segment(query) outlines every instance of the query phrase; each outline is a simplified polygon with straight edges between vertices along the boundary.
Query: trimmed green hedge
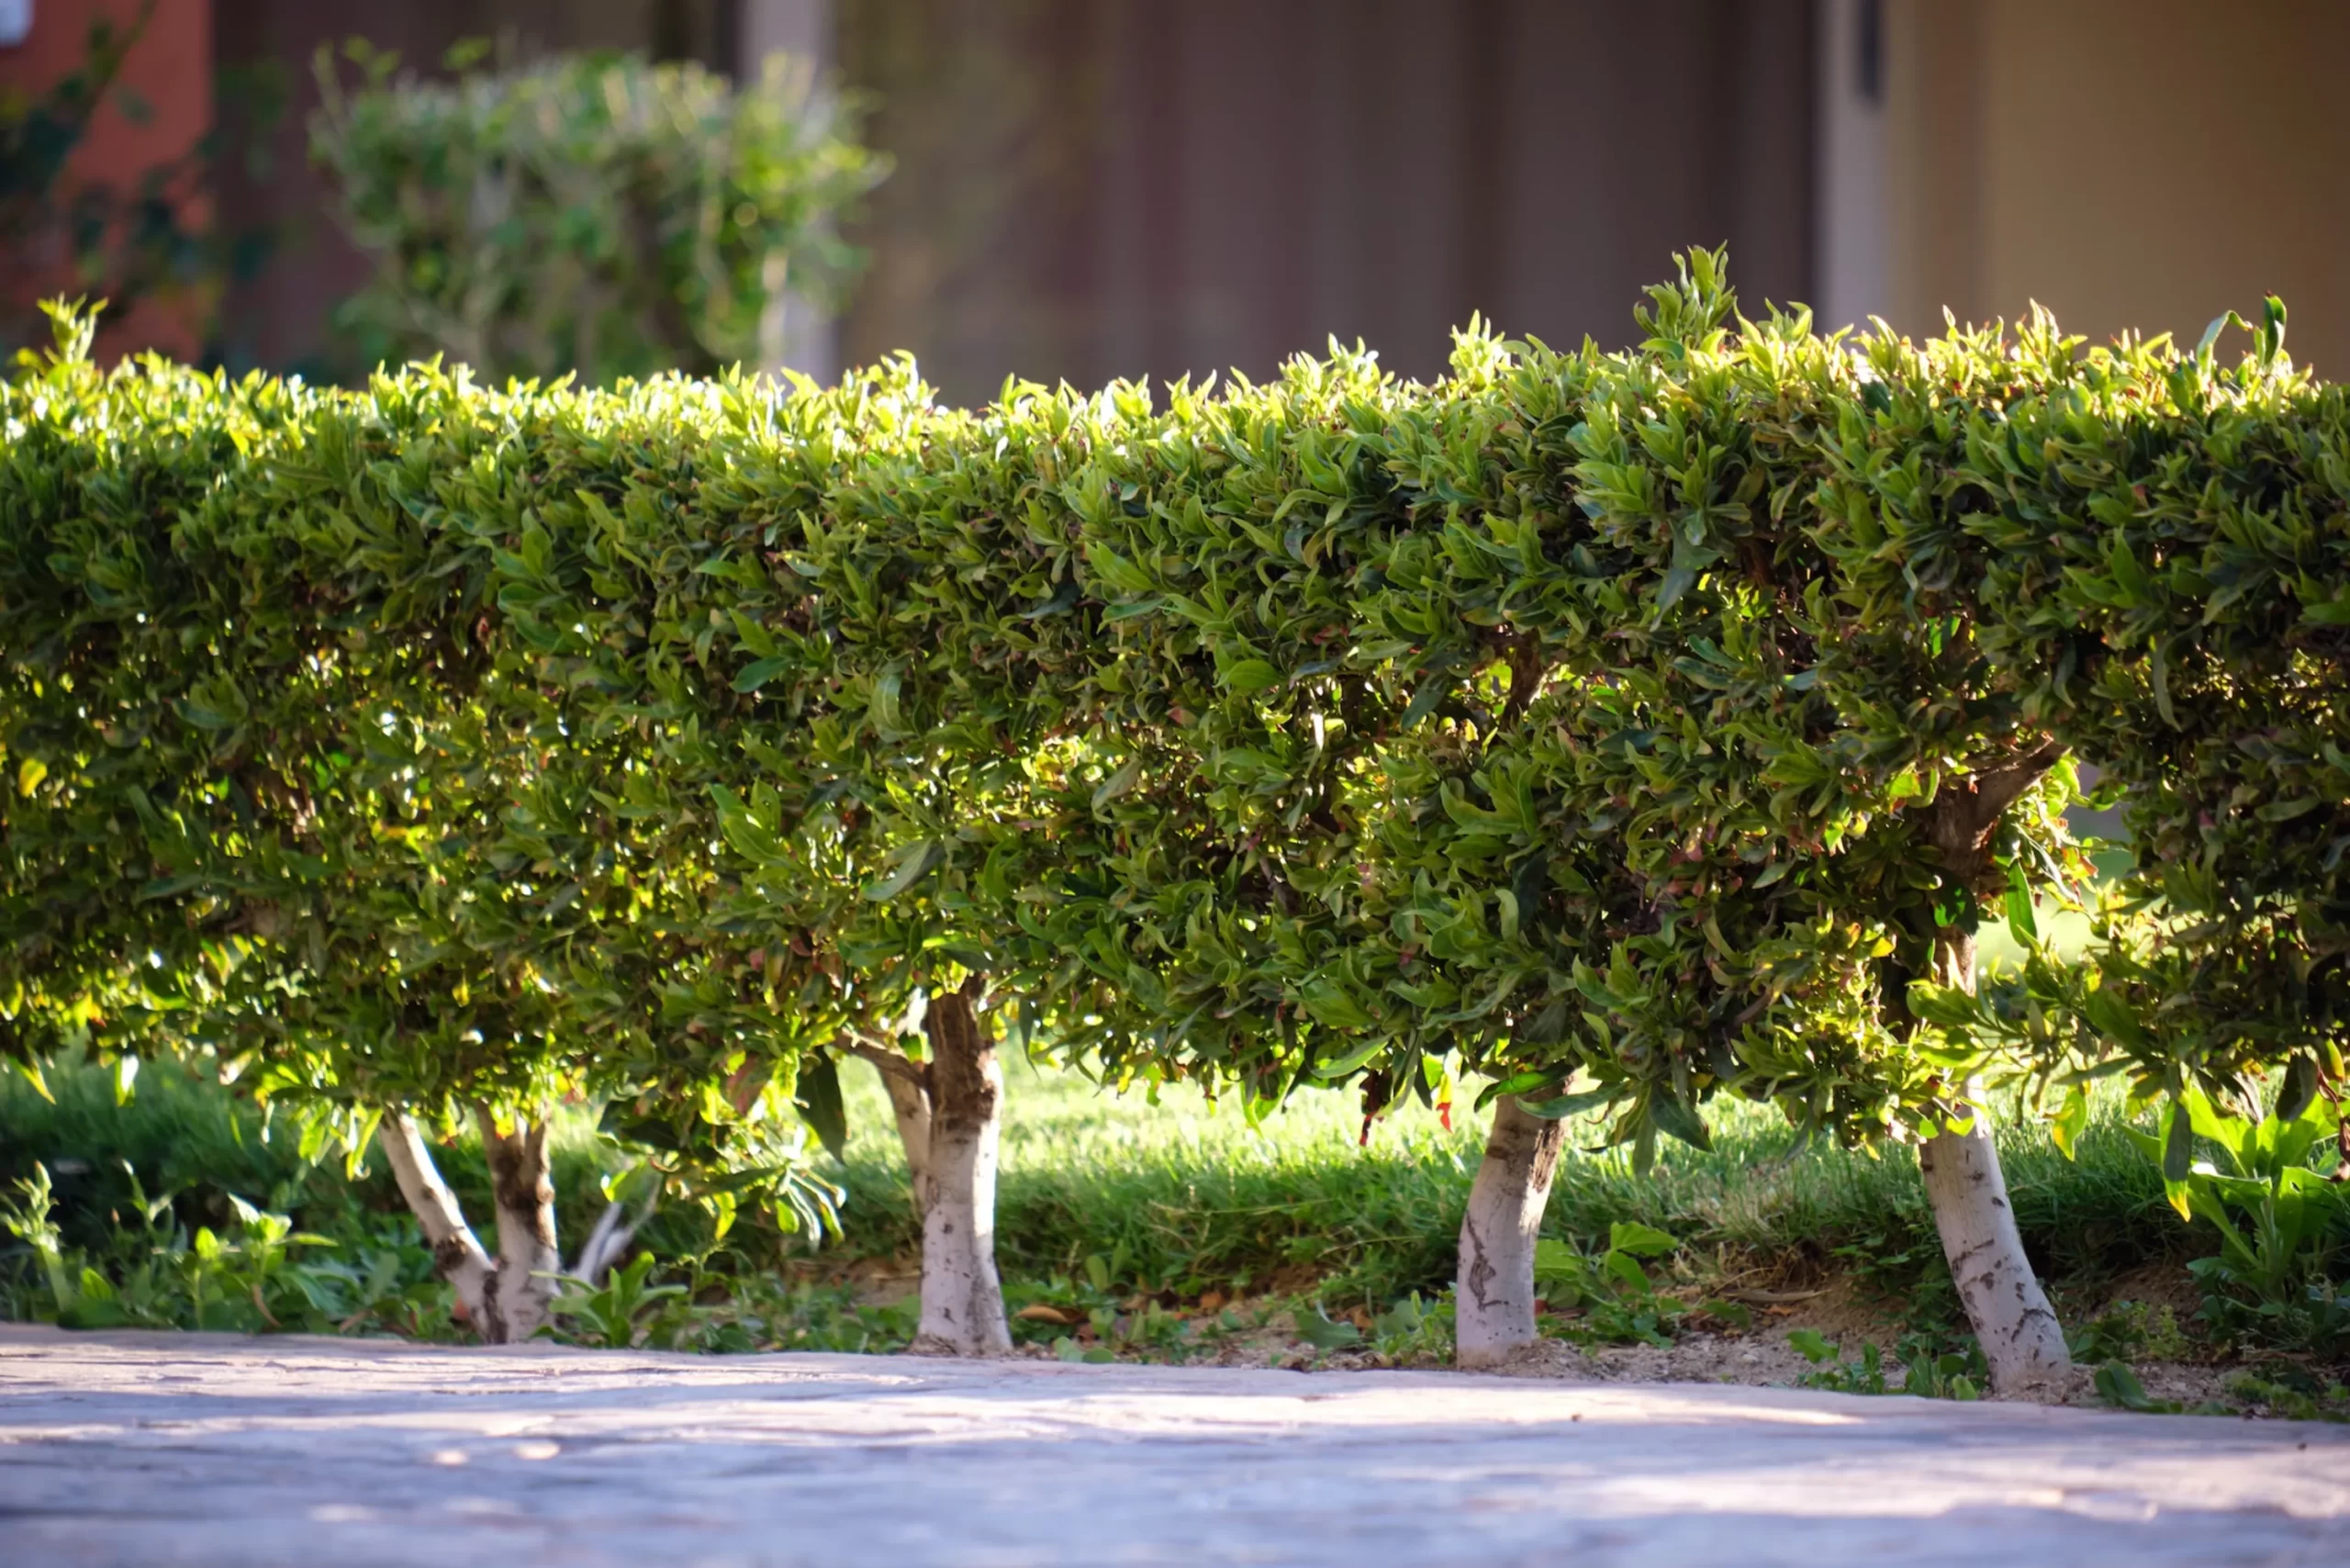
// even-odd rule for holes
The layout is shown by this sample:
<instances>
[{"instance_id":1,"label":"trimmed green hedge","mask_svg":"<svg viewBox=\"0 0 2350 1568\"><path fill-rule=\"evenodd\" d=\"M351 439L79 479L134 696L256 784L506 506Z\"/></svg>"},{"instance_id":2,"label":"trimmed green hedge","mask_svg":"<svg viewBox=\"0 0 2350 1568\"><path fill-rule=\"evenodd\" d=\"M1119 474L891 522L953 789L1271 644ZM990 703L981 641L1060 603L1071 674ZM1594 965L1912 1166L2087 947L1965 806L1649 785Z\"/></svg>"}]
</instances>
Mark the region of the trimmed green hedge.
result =
<instances>
[{"instance_id":1,"label":"trimmed green hedge","mask_svg":"<svg viewBox=\"0 0 2350 1568\"><path fill-rule=\"evenodd\" d=\"M1699 252L1642 314L1643 346L1617 355L1464 335L1443 383L1399 384L1360 357L1294 361L1272 384L1075 393L1014 384L986 411L936 409L904 362L796 394L744 379L495 393L417 367L348 394L140 364L103 376L71 354L28 366L0 397L0 731L18 787L5 803L7 1008L19 1056L58 1038L193 1037L257 1058L269 1087L363 1104L593 1090L668 1140L715 1142L789 1090L803 1055L911 1032L919 995L984 973L1008 1035L1117 1076L1192 1079L1270 1103L1303 1081L1362 1081L1368 1109L1483 1071L1553 1113L1606 1101L1637 1149L1662 1132L1702 1141L1705 1101L1735 1091L1854 1141L1939 1125L1986 1047L2055 1080L2126 1064L2150 1095L2315 1050L2333 1070L2350 823L2344 398L2282 359L2280 313L2243 363L2143 343L2087 352L2045 322L1929 342L1818 339L1801 315L1739 319L1716 257ZM2138 867L2103 950L1967 996L1974 927L2091 876L2063 828L2078 759L2126 786Z\"/></svg>"}]
</instances>

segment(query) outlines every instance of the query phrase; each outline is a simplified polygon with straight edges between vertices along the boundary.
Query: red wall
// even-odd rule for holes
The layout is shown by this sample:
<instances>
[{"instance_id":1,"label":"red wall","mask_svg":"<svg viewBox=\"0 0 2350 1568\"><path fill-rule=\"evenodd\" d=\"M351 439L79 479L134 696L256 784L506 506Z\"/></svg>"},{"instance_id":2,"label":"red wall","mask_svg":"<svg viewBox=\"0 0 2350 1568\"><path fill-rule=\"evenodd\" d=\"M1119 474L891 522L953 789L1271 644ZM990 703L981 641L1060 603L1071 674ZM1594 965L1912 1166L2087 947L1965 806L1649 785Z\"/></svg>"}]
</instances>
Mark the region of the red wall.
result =
<instances>
[{"instance_id":1,"label":"red wall","mask_svg":"<svg viewBox=\"0 0 2350 1568\"><path fill-rule=\"evenodd\" d=\"M117 100L102 106L68 166L68 183L105 182L125 191L135 189L145 171L185 154L203 137L213 118L212 0L158 0L145 30L127 57L116 84L142 98L151 112L141 123L129 118ZM22 45L0 50L0 91L38 95L83 62L92 21L109 17L120 28L137 18L140 0L35 0L34 27ZM196 303L151 298L106 328L99 343L107 357L151 347L185 357L199 349L200 312ZM13 302L24 297L79 291L70 273L52 270L46 275L8 277L0 284ZM191 190L184 210L192 223L209 218L209 202L199 185Z\"/></svg>"}]
</instances>

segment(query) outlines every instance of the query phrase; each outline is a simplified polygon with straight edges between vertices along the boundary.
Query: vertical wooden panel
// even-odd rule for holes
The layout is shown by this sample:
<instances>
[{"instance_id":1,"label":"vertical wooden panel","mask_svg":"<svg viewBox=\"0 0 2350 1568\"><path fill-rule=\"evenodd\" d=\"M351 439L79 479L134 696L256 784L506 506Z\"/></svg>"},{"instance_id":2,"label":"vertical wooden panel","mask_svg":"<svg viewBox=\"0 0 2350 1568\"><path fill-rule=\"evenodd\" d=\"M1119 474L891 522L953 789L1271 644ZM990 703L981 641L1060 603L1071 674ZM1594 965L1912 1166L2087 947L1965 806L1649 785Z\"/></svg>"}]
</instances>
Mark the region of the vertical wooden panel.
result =
<instances>
[{"instance_id":1,"label":"vertical wooden panel","mask_svg":"<svg viewBox=\"0 0 2350 1568\"><path fill-rule=\"evenodd\" d=\"M1974 6L1947 6L1937 0L1895 0L1887 8L1887 132L1892 172L1888 206L1889 247L1896 324L1911 332L1939 332L1946 308L1963 321L1987 318L1994 309L1985 293L1981 194L1983 14Z\"/></svg>"}]
</instances>

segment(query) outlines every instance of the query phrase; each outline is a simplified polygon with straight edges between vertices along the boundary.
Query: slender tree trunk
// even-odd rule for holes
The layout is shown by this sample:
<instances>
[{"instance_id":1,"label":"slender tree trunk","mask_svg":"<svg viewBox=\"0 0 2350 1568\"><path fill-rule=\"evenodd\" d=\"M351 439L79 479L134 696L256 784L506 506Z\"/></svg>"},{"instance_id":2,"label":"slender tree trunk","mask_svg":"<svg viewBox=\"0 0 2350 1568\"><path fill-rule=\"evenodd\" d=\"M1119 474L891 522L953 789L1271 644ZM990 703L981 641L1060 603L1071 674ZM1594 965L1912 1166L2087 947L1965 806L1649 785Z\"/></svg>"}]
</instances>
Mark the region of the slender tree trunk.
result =
<instances>
[{"instance_id":1,"label":"slender tree trunk","mask_svg":"<svg viewBox=\"0 0 2350 1568\"><path fill-rule=\"evenodd\" d=\"M397 1111L387 1113L378 1126L378 1138L406 1203L418 1220L433 1254L436 1271L453 1291L476 1333L487 1343L506 1342L506 1327L496 1289L497 1270L464 1217L457 1199L438 1172L428 1146L411 1116Z\"/></svg>"},{"instance_id":2,"label":"slender tree trunk","mask_svg":"<svg viewBox=\"0 0 2350 1568\"><path fill-rule=\"evenodd\" d=\"M2023 1251L1991 1133L1989 1112L1980 1080L1969 1078L1963 1093L1975 1114L1967 1133L1940 1133L1919 1148L1921 1175L1953 1278L1985 1356L1995 1394L2015 1397L2065 1381L2072 1367L2061 1327ZM2003 812L2063 755L2053 740L2031 750L1985 761L1966 778L1942 787L1919 824L1945 875L1981 903L1997 897L2005 882L1997 865L1996 837ZM1972 933L1950 928L1938 936L1934 957L1938 982L1972 993L1976 984L1975 944Z\"/></svg>"},{"instance_id":3,"label":"slender tree trunk","mask_svg":"<svg viewBox=\"0 0 2350 1568\"><path fill-rule=\"evenodd\" d=\"M554 1193L546 1161L547 1121L518 1121L511 1132L502 1132L486 1106L476 1113L491 1178L499 1249L496 1294L509 1341L527 1340L547 1321L562 1265L557 1245Z\"/></svg>"},{"instance_id":4,"label":"slender tree trunk","mask_svg":"<svg viewBox=\"0 0 2350 1568\"><path fill-rule=\"evenodd\" d=\"M895 1123L907 1162L916 1219L924 1217L930 1180L933 1118L928 1090L910 1073L901 1073L877 1062L877 1070L890 1098Z\"/></svg>"},{"instance_id":5,"label":"slender tree trunk","mask_svg":"<svg viewBox=\"0 0 2350 1568\"><path fill-rule=\"evenodd\" d=\"M1994 1393L2003 1397L2021 1396L2065 1382L2073 1365L2061 1327L2025 1254L1993 1139L1989 1110L1980 1078L1969 1078L1964 1090L1974 1113L1972 1126L1964 1133L1945 1131L1921 1144L1919 1154L1921 1175L1953 1282L1985 1356ZM1942 983L1972 991L1975 982L1975 939L1971 933L1946 935L1938 952Z\"/></svg>"},{"instance_id":6,"label":"slender tree trunk","mask_svg":"<svg viewBox=\"0 0 2350 1568\"><path fill-rule=\"evenodd\" d=\"M1486 1148L1472 1185L1460 1232L1455 1296L1457 1364L1464 1370L1499 1365L1536 1342L1534 1256L1539 1226L1563 1146L1565 1123L1530 1116L1512 1095L1497 1098Z\"/></svg>"},{"instance_id":7,"label":"slender tree trunk","mask_svg":"<svg viewBox=\"0 0 2350 1568\"><path fill-rule=\"evenodd\" d=\"M993 1226L1002 1077L991 1043L976 1016L976 979L962 990L932 998L924 1025L931 1052L929 1161L922 1202L923 1219L920 1326L912 1349L920 1353L980 1356L1009 1353L1011 1341L993 1252Z\"/></svg>"}]
</instances>

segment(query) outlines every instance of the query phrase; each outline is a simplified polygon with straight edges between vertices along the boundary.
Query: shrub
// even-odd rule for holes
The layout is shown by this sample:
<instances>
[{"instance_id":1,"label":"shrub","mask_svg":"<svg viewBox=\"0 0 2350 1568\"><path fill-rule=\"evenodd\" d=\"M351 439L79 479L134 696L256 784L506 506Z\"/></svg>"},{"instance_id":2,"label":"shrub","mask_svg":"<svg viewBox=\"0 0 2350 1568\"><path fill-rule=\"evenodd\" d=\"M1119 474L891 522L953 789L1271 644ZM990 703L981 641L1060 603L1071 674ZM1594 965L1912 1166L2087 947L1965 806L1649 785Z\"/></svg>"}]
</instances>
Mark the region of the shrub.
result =
<instances>
[{"instance_id":1,"label":"shrub","mask_svg":"<svg viewBox=\"0 0 2350 1568\"><path fill-rule=\"evenodd\" d=\"M2060 1089L2125 1060L2145 1095L2299 1057L2311 1093L2338 1082L2328 991L2333 863L2290 853L2342 809L2300 790L2342 736L2331 622L2275 609L2336 600L2338 525L2262 532L2254 518L2339 519L2341 394L2292 374L2271 342L2239 367L2137 342L2085 354L2044 320L1932 342L1820 340L1800 314L1740 319L1715 256L1696 254L1643 313L1644 345L1616 356L1465 334L1445 383L1401 385L1361 355L1294 363L1270 385L1054 392L1015 382L985 411L937 409L905 362L794 395L739 378L495 392L416 367L349 395L143 367L102 379L67 355L13 385L0 506L0 602L7 610L11 955L21 1026L125 1040L150 1027L260 1055L268 1089L360 1105L521 1105L574 1089L610 1096L616 1126L704 1159L791 1092L826 1125L836 1057L867 1055L890 1075L935 1227L923 1328L965 1350L1002 1342L991 1261L967 1246L991 1186L992 1039L1271 1106L1300 1085L1357 1083L1371 1115L1405 1092L1447 1103L1465 1070L1494 1076L1495 1134L1465 1228L1458 1331L1464 1359L1532 1335L1533 1229L1566 1113L1600 1104L1642 1158L1659 1133L1703 1144L1710 1097L1737 1092L1848 1142L1922 1139L1945 1248L1999 1259L1965 1297L2000 1389L2050 1372L2065 1355L1999 1197L1981 1078L2003 1046ZM2061 819L2076 793L2070 749L2132 781L2139 857L2187 890L2069 971L2040 951L2023 980L1976 988L1974 931L2089 875ZM2142 513L2224 536L2193 572L2165 556L2170 648L2196 647L2203 709L2277 716L2268 732L2178 755L2139 740L2187 663L2090 612ZM2248 969L2277 983L2255 1030L2168 1035L2165 1018L2221 1018ZM2158 962L2175 991L2157 1013L2129 977ZM2215 896L2242 903L2233 925L2188 924Z\"/></svg>"},{"instance_id":2,"label":"shrub","mask_svg":"<svg viewBox=\"0 0 2350 1568\"><path fill-rule=\"evenodd\" d=\"M396 57L353 44L360 85L347 93L327 53L318 62L325 104L312 124L312 154L336 182L345 230L375 263L375 277L342 309L343 325L359 331L375 363L443 354L491 379L576 373L592 384L677 368L702 375L733 363L777 368L784 359L787 299L828 304L859 260L837 231L837 217L886 174L887 162L856 143L855 104L818 92L805 69L776 57L757 83L741 89L693 64L655 65L634 56L576 56L498 72L467 70L447 84L395 76Z\"/></svg>"}]
</instances>

